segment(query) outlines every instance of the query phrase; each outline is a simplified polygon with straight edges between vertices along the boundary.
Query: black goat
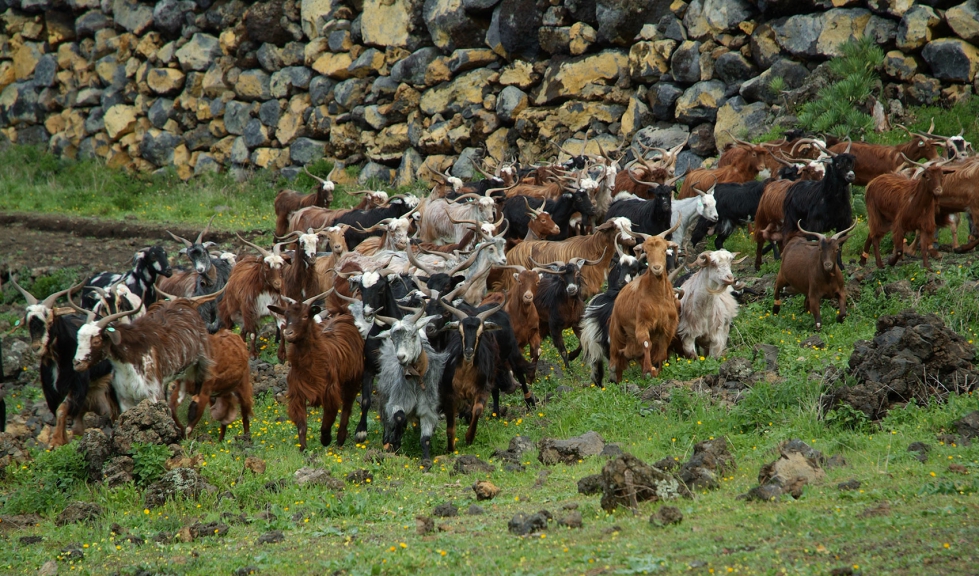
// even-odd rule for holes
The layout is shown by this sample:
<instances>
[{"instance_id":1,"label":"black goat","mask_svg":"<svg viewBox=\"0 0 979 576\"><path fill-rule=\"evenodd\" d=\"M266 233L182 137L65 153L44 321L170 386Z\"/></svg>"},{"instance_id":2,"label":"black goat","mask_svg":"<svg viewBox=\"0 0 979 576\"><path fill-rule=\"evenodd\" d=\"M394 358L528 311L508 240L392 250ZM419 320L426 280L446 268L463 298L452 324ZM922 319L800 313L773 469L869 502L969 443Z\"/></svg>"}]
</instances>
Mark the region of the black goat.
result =
<instances>
[{"instance_id":1,"label":"black goat","mask_svg":"<svg viewBox=\"0 0 979 576\"><path fill-rule=\"evenodd\" d=\"M572 328L576 336L580 338L580 330L579 323L584 311L584 302L581 295L582 267L590 262L580 258L573 258L570 263L556 262L546 267L535 267L534 271L545 275L540 280L534 303L539 319L539 331L542 338L546 335L550 336L562 359L566 369L570 367L570 362L577 358L581 351L580 346L570 353L567 351L562 332L568 328ZM533 357L531 361L536 363L538 359Z\"/></svg>"},{"instance_id":2,"label":"black goat","mask_svg":"<svg viewBox=\"0 0 979 576\"><path fill-rule=\"evenodd\" d=\"M166 250L161 246L154 246L141 249L134 254L132 269L124 274L104 272L95 275L86 280L81 302L83 308L94 309L99 303L98 292L87 287L97 287L105 290L114 284L121 283L147 307L156 302L158 298L155 283L158 276L171 277L172 271ZM117 311L113 309L109 311L113 313Z\"/></svg>"},{"instance_id":3,"label":"black goat","mask_svg":"<svg viewBox=\"0 0 979 576\"><path fill-rule=\"evenodd\" d=\"M381 230L366 233L361 231L369 229L383 220L390 218L399 218L413 211L418 205L418 199L413 196L404 196L398 195L391 198L387 205L372 209L364 210L352 210L341 215L332 222L330 226L337 226L344 224L349 226L344 235L348 250L352 250L362 242L372 236L378 236L382 234Z\"/></svg>"},{"instance_id":4,"label":"black goat","mask_svg":"<svg viewBox=\"0 0 979 576\"><path fill-rule=\"evenodd\" d=\"M723 249L723 244L738 226L754 219L765 187L774 180L767 179L760 181L753 181L741 184L717 184L715 188L716 207L718 218L716 222L711 222L701 216L691 235L691 243L695 246L705 238L713 225L715 232L715 246L717 250Z\"/></svg>"},{"instance_id":5,"label":"black goat","mask_svg":"<svg viewBox=\"0 0 979 576\"><path fill-rule=\"evenodd\" d=\"M157 287L161 293L178 297L192 297L208 295L221 291L226 285L232 269L232 264L223 257L213 255L207 250L216 243L202 241L214 219L213 216L194 242L166 231L175 240L181 242L186 246L179 253L185 254L194 268L180 270L164 281L160 281ZM213 334L222 327L218 313L218 305L223 298L223 294L214 299L206 302L198 307L198 311L205 323L209 332Z\"/></svg>"},{"instance_id":6,"label":"black goat","mask_svg":"<svg viewBox=\"0 0 979 576\"><path fill-rule=\"evenodd\" d=\"M509 228L506 237L523 240L526 236L530 217L527 207L537 210L543 205L545 211L550 215L561 231L547 240L563 240L568 238L570 230L570 222L572 215L576 212L581 213L583 220L594 215L594 206L591 201L588 193L584 190L577 190L573 192L565 192L556 200L546 200L520 195L513 196L507 199L503 206L503 214L509 223Z\"/></svg>"},{"instance_id":7,"label":"black goat","mask_svg":"<svg viewBox=\"0 0 979 576\"><path fill-rule=\"evenodd\" d=\"M798 227L800 225L807 231L823 233L843 230L851 226L853 222L850 188L850 184L855 178L854 165L856 157L846 152L835 154L831 153L832 161L828 163L823 179L816 181L798 181L787 190L783 206L783 242L787 243L790 238L800 234Z\"/></svg>"},{"instance_id":8,"label":"black goat","mask_svg":"<svg viewBox=\"0 0 979 576\"><path fill-rule=\"evenodd\" d=\"M605 221L618 217L628 218L632 224L632 231L652 235L658 234L671 227L672 201L673 188L665 185L660 185L649 191L651 199L627 198L613 201L606 214Z\"/></svg>"}]
</instances>

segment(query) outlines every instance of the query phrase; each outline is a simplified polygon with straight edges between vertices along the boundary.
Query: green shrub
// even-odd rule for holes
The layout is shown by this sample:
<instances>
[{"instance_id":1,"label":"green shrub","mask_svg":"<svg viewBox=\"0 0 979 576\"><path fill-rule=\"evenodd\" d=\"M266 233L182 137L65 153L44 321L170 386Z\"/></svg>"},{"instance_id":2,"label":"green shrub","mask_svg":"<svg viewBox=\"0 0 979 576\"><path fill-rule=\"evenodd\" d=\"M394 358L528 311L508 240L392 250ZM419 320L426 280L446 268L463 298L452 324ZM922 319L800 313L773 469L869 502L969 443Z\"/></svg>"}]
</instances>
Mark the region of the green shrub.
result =
<instances>
[{"instance_id":1,"label":"green shrub","mask_svg":"<svg viewBox=\"0 0 979 576\"><path fill-rule=\"evenodd\" d=\"M138 484L145 486L157 480L166 471L165 464L166 460L170 457L170 449L165 445L160 444L138 443L134 443L132 456L134 464L134 476Z\"/></svg>"},{"instance_id":2,"label":"green shrub","mask_svg":"<svg viewBox=\"0 0 979 576\"><path fill-rule=\"evenodd\" d=\"M84 483L88 472L85 457L73 446L69 445L54 450L36 453L34 462L25 467L8 469L8 477L16 488L9 493L3 505L3 510L10 514L45 513L63 508L67 504L70 495L77 486Z\"/></svg>"}]
</instances>

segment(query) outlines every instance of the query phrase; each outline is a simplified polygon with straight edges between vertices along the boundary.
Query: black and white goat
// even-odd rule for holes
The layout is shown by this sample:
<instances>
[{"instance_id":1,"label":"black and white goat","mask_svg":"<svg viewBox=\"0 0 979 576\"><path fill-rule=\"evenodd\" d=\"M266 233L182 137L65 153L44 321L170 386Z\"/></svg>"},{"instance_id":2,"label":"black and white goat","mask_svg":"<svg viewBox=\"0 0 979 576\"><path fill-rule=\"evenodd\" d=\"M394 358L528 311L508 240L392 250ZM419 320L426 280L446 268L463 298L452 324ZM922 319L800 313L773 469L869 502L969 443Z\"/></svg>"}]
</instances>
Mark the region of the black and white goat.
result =
<instances>
[{"instance_id":1,"label":"black and white goat","mask_svg":"<svg viewBox=\"0 0 979 576\"><path fill-rule=\"evenodd\" d=\"M141 249L134 254L132 269L123 274L103 272L91 277L84 282L85 287L82 292L81 306L86 309L95 310L101 303L98 291L92 288L99 288L108 291L111 286L115 286L114 295L127 302L122 309L133 309L138 307L138 302L129 296L134 296L147 307L158 300L155 284L159 276L172 277L172 271L166 250L160 245ZM117 311L110 300L110 313Z\"/></svg>"}]
</instances>

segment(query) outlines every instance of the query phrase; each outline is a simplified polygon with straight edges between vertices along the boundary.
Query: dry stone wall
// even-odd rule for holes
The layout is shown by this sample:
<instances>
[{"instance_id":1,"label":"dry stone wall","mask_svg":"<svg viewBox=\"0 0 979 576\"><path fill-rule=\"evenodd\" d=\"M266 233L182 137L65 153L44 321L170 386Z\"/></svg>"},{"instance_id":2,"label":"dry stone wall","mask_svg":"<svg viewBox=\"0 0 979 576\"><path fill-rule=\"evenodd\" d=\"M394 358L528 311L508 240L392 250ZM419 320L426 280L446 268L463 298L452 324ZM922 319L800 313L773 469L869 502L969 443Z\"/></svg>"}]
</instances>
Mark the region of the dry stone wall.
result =
<instances>
[{"instance_id":1,"label":"dry stone wall","mask_svg":"<svg viewBox=\"0 0 979 576\"><path fill-rule=\"evenodd\" d=\"M485 154L498 161L511 154L530 161L555 152L549 142L581 143L587 133L592 151L638 137L648 144L671 145L690 137L679 167L696 166L731 138L726 131L760 133L779 120L786 101L810 98L815 70L851 38L870 36L886 50L884 95L892 102L927 104L964 98L975 90L979 58L979 2L882 0L702 0L665 2L658 0L303 0L248 2L240 0L0 0L0 140L41 145L66 158L104 158L108 165L150 171L173 165L182 179L210 171L262 168L288 171L323 157L366 165L362 174L400 185L414 180L425 158L464 177L471 174L470 159ZM779 77L789 93L777 94L768 85Z\"/></svg>"}]
</instances>

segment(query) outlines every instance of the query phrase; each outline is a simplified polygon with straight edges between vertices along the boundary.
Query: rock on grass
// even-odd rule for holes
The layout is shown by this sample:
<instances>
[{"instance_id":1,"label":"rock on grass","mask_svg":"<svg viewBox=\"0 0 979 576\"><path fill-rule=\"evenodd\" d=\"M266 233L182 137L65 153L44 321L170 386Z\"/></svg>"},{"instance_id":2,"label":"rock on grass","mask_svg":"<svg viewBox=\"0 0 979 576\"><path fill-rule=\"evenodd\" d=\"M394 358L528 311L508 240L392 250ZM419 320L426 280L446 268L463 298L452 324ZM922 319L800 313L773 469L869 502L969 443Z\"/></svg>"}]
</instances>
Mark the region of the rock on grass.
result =
<instances>
[{"instance_id":1,"label":"rock on grass","mask_svg":"<svg viewBox=\"0 0 979 576\"><path fill-rule=\"evenodd\" d=\"M659 510L650 517L650 522L664 527L673 524L679 524L683 519L683 515L679 508L672 506L662 506Z\"/></svg>"},{"instance_id":2,"label":"rock on grass","mask_svg":"<svg viewBox=\"0 0 979 576\"><path fill-rule=\"evenodd\" d=\"M508 531L516 535L523 536L528 534L547 529L548 516L541 512L529 515L522 513L517 514L508 522Z\"/></svg>"},{"instance_id":3,"label":"rock on grass","mask_svg":"<svg viewBox=\"0 0 979 576\"><path fill-rule=\"evenodd\" d=\"M68 524L91 521L101 515L102 511L101 506L95 503L75 501L69 504L59 515L56 521L56 526L64 526Z\"/></svg>"}]
</instances>

